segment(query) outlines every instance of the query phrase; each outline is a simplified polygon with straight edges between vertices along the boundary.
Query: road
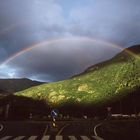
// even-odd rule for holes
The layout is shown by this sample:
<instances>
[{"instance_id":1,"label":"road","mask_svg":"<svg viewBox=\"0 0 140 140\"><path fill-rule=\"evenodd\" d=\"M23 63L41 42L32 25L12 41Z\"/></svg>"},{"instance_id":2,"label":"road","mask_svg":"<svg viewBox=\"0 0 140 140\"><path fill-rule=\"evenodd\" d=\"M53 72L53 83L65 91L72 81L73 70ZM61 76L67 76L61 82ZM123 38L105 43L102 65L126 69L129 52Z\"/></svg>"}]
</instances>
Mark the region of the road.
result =
<instances>
[{"instance_id":1,"label":"road","mask_svg":"<svg viewBox=\"0 0 140 140\"><path fill-rule=\"evenodd\" d=\"M90 120L86 120L63 121L57 121L56 123L56 127L53 127L52 122L50 121L26 121L22 122L18 121L12 122L0 122L0 140L104 140L119 140L123 139L132 140L132 139L139 140L140 138L140 121L138 120L108 120L103 123L101 122L103 121L96 121Z\"/></svg>"},{"instance_id":2,"label":"road","mask_svg":"<svg viewBox=\"0 0 140 140\"><path fill-rule=\"evenodd\" d=\"M47 135L45 136L41 136L43 137L37 136L7 136L0 138L0 140L97 140L93 138L95 137L90 136L92 137L84 136L63 136L59 135L53 136Z\"/></svg>"},{"instance_id":3,"label":"road","mask_svg":"<svg viewBox=\"0 0 140 140\"><path fill-rule=\"evenodd\" d=\"M88 130L89 128L86 129L86 125L92 125L89 127L92 127L94 125L88 121L81 122L77 121L62 121L56 122L56 127L53 127L53 126L51 121L41 122L32 121L22 122L18 121L16 122L0 122L0 140L97 140L95 139L92 132L87 132L90 130Z\"/></svg>"},{"instance_id":4,"label":"road","mask_svg":"<svg viewBox=\"0 0 140 140\"><path fill-rule=\"evenodd\" d=\"M103 140L103 138L99 137L97 133L97 128L101 126L103 123L102 121L101 123L100 123L96 125L95 124L94 131L94 136L95 134L94 138L96 138L98 140Z\"/></svg>"}]
</instances>

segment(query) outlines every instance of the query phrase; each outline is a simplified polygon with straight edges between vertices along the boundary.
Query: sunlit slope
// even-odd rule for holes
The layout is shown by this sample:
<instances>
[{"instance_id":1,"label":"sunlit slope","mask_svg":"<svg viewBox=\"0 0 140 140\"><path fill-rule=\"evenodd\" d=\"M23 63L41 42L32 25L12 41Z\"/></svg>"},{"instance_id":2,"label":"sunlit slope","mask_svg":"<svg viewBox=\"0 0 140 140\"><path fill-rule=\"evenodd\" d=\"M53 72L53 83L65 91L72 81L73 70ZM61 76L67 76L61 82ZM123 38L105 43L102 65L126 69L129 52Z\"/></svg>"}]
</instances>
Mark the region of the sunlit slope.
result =
<instances>
[{"instance_id":1,"label":"sunlit slope","mask_svg":"<svg viewBox=\"0 0 140 140\"><path fill-rule=\"evenodd\" d=\"M124 96L137 89L140 85L140 46L136 46L129 48L131 51L137 53L137 57L132 56L131 54L126 53L126 51L124 51L119 54L110 60L90 67L84 72L70 79L58 82L47 84L45 84L25 90L21 92L16 93L16 95L30 97L39 100L45 100L48 104L55 105L61 105L70 103L87 104L93 104L99 105L97 104L102 104L111 100L115 100Z\"/></svg>"}]
</instances>

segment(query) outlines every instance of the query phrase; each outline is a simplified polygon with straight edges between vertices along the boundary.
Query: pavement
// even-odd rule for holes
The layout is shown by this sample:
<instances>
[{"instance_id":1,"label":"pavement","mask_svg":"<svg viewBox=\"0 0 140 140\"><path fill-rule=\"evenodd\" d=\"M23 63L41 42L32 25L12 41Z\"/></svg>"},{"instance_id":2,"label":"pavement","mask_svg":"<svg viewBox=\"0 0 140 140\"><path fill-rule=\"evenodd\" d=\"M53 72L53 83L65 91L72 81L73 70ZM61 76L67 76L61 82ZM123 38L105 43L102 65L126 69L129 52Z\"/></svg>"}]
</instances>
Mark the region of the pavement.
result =
<instances>
[{"instance_id":1,"label":"pavement","mask_svg":"<svg viewBox=\"0 0 140 140\"><path fill-rule=\"evenodd\" d=\"M54 136L50 135L52 136L48 135L44 135L46 136L5 136L0 138L0 140L97 140L99 139L95 139L94 136L66 136L58 135Z\"/></svg>"},{"instance_id":2,"label":"pavement","mask_svg":"<svg viewBox=\"0 0 140 140\"><path fill-rule=\"evenodd\" d=\"M0 122L0 140L102 140L100 139L99 139L94 136L94 132L90 130L91 131L87 130L96 125L94 123L94 126L91 122L87 121L83 121L82 123L78 121L62 121L56 122L56 126L54 127L51 121L45 121L47 122L41 121L17 121L11 122L13 121L6 122L6 121L4 122ZM90 128L87 128L86 130L86 126L89 126L90 124Z\"/></svg>"},{"instance_id":3,"label":"pavement","mask_svg":"<svg viewBox=\"0 0 140 140\"><path fill-rule=\"evenodd\" d=\"M84 120L64 121L56 121L56 125L53 125L52 121L1 121L0 124L0 140L123 140L125 139L130 140L134 139L135 140L140 140L140 121L138 120L113 120L102 122L104 121L95 121L86 119Z\"/></svg>"}]
</instances>

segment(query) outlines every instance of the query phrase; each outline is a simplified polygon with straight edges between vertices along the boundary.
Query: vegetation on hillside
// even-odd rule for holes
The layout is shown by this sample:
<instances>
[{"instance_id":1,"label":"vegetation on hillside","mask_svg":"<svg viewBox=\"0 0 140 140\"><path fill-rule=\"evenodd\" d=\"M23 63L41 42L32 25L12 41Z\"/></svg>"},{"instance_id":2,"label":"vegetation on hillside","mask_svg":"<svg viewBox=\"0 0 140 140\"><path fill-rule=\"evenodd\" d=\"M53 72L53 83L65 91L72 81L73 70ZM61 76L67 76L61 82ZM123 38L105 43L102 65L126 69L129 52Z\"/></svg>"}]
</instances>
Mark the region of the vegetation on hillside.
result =
<instances>
[{"instance_id":1,"label":"vegetation on hillside","mask_svg":"<svg viewBox=\"0 0 140 140\"><path fill-rule=\"evenodd\" d=\"M82 104L86 105L88 104L97 105L105 103L112 100L117 100L115 99L121 98L132 92L136 90L140 87L140 46L136 46L129 48L133 53L137 53L137 57L134 56L126 52L125 50L110 60L101 63L90 67L86 71L67 80L52 83L48 84L44 84L39 86L33 87L23 91L15 93L15 95L20 96L30 97L36 100L43 100L50 105L59 106L59 105L74 104Z\"/></svg>"}]
</instances>

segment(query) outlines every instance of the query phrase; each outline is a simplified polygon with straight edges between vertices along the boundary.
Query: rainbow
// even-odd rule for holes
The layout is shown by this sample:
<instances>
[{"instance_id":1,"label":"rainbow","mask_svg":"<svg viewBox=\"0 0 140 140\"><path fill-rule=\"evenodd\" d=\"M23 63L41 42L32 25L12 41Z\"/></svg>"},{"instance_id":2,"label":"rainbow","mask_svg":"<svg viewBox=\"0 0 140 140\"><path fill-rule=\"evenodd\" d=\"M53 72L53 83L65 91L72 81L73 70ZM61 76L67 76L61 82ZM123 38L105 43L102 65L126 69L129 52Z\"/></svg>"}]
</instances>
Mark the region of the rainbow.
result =
<instances>
[{"instance_id":1,"label":"rainbow","mask_svg":"<svg viewBox=\"0 0 140 140\"><path fill-rule=\"evenodd\" d=\"M113 43L97 39L90 38L86 37L65 37L63 38L57 38L49 39L39 42L33 44L27 47L11 56L3 62L2 61L1 65L4 65L15 59L17 57L25 53L34 49L35 48L37 48L45 45L46 46L52 44L59 43L63 41L87 41L93 43L97 43L103 45L107 45L108 47L112 47L120 49L120 51L124 49L125 48L123 48L120 46ZM140 57L135 54L132 52L128 50L126 50L127 53L131 55L140 59Z\"/></svg>"}]
</instances>

